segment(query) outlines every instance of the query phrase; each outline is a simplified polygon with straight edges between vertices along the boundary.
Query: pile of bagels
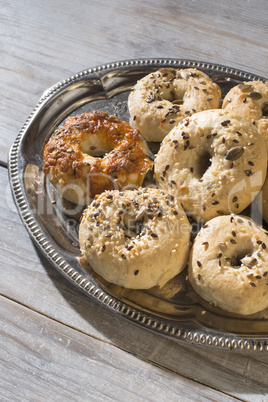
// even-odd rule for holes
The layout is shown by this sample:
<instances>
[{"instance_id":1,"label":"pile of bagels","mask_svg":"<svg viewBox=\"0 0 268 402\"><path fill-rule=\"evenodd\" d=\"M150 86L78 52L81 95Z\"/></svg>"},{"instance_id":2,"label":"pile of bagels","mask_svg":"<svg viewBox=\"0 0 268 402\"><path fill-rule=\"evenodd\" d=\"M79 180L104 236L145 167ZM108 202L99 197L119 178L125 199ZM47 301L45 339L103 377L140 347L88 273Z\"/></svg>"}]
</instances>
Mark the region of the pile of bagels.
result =
<instances>
[{"instance_id":1,"label":"pile of bagels","mask_svg":"<svg viewBox=\"0 0 268 402\"><path fill-rule=\"evenodd\" d=\"M268 224L268 190L267 167L268 141L268 81L257 81L245 82L231 88L223 99L220 87L203 71L192 68L183 69L161 68L148 74L135 84L128 97L129 122L121 121L115 116L98 110L68 117L44 146L43 170L61 197L84 208L79 227L79 241L82 254L95 272L109 282L125 288L136 289L148 289L156 286L163 287L167 282L185 269L190 283L199 296L222 309L235 314L248 315L257 313L268 307L268 232L245 212L258 197L258 207L263 218ZM150 149L151 143L159 143L159 150L152 155ZM193 238L192 223L197 223L200 229ZM153 181L145 181L151 175Z\"/></svg>"}]
</instances>

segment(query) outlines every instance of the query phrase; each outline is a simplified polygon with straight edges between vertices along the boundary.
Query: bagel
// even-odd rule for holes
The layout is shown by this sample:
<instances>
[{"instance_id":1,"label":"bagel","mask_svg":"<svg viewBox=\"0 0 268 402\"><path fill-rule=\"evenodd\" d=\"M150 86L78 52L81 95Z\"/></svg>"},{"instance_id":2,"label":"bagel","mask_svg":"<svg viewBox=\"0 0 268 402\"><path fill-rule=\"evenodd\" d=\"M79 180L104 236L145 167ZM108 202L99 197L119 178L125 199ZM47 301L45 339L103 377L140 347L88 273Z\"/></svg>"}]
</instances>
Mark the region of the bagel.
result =
<instances>
[{"instance_id":1,"label":"bagel","mask_svg":"<svg viewBox=\"0 0 268 402\"><path fill-rule=\"evenodd\" d=\"M224 109L238 113L256 124L259 132L263 137L265 141L268 153L268 81L265 82L261 81L252 81L248 82L245 82L234 87L230 90L224 98L222 106Z\"/></svg>"},{"instance_id":2,"label":"bagel","mask_svg":"<svg viewBox=\"0 0 268 402\"><path fill-rule=\"evenodd\" d=\"M140 289L146 289L156 286L162 287L168 281L182 271L188 259L190 243L190 224L184 211L174 198L161 190L154 188L147 188L142 190L106 191L96 197L83 214L79 230L79 240L82 254L95 272L109 282L125 288Z\"/></svg>"},{"instance_id":3,"label":"bagel","mask_svg":"<svg viewBox=\"0 0 268 402\"><path fill-rule=\"evenodd\" d=\"M94 196L107 189L121 189L130 186L141 186L146 173L152 168L153 163L148 156L148 149L145 141L137 130L133 129L128 123L121 121L116 117L100 111L94 111L67 118L65 124L59 128L56 134L50 138L44 149L43 159L44 163L43 168L44 173L49 176L51 182L56 188L61 196L69 201L81 205L87 205Z\"/></svg>"},{"instance_id":4,"label":"bagel","mask_svg":"<svg viewBox=\"0 0 268 402\"><path fill-rule=\"evenodd\" d=\"M158 186L174 195L182 204L186 212L198 221L206 221L216 216L232 213L239 213L249 205L262 187L266 176L267 156L263 138L259 135L255 126L246 119L237 115L221 109L198 112L179 123L164 139L155 160L155 180Z\"/></svg>"},{"instance_id":5,"label":"bagel","mask_svg":"<svg viewBox=\"0 0 268 402\"><path fill-rule=\"evenodd\" d=\"M137 82L130 94L128 100L128 104L131 120L131 124L139 130L147 141L154 142L160 142L176 124L184 118L202 110L212 109L220 107L221 90L218 85L211 80L206 74L193 68L183 69L162 68L159 70L147 75Z\"/></svg>"},{"instance_id":6,"label":"bagel","mask_svg":"<svg viewBox=\"0 0 268 402\"><path fill-rule=\"evenodd\" d=\"M257 200L257 206L260 213L264 221L268 224L268 176L267 176L263 186L257 197L256 202Z\"/></svg>"},{"instance_id":7,"label":"bagel","mask_svg":"<svg viewBox=\"0 0 268 402\"><path fill-rule=\"evenodd\" d=\"M191 284L197 293L205 300L229 312L244 315L248 315L256 313L268 307L268 247L268 233L258 226L251 219L235 215L228 215L221 217L217 217L206 223L195 238L190 255L188 271L188 276Z\"/></svg>"}]
</instances>

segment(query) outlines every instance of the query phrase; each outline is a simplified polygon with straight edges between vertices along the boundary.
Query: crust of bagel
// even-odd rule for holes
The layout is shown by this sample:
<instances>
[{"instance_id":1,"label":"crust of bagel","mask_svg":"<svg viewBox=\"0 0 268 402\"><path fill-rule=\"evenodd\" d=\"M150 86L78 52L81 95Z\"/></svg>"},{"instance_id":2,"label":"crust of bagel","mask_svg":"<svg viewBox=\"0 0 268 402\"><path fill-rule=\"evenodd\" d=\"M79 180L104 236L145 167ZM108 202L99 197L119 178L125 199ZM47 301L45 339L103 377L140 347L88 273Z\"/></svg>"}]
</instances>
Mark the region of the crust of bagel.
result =
<instances>
[{"instance_id":1,"label":"crust of bagel","mask_svg":"<svg viewBox=\"0 0 268 402\"><path fill-rule=\"evenodd\" d=\"M268 153L268 120L267 116L268 110L268 81L248 81L250 82L245 82L234 87L227 93L223 100L222 108L239 114L245 117L256 125L260 134L263 138L266 144L267 150ZM267 111L264 114L264 108Z\"/></svg>"},{"instance_id":2,"label":"crust of bagel","mask_svg":"<svg viewBox=\"0 0 268 402\"><path fill-rule=\"evenodd\" d=\"M249 315L254 314L268 307L268 263L267 232L255 224L251 219L235 215L228 215L221 217L217 217L207 222L196 237L191 251L189 263L188 274L190 282L197 293L205 300L229 312L242 315Z\"/></svg>"},{"instance_id":3,"label":"crust of bagel","mask_svg":"<svg viewBox=\"0 0 268 402\"><path fill-rule=\"evenodd\" d=\"M214 109L220 107L221 90L218 85L211 80L206 74L194 68L184 69L161 68L157 71L147 75L137 82L130 94L128 100L128 104L131 120L131 124L139 130L147 141L156 142L160 142L176 124L184 118L202 110Z\"/></svg>"},{"instance_id":4,"label":"crust of bagel","mask_svg":"<svg viewBox=\"0 0 268 402\"><path fill-rule=\"evenodd\" d=\"M138 186L142 184L145 174L152 168L153 162L149 159L148 150L146 143L138 131L132 128L128 123L121 121L105 112L96 111L67 118L66 122L50 139L44 148L43 159L43 172L49 176L51 181L62 195L68 200L79 204L86 205L96 195L107 189L120 189L129 185ZM95 155L99 147L104 156Z\"/></svg>"},{"instance_id":5,"label":"crust of bagel","mask_svg":"<svg viewBox=\"0 0 268 402\"><path fill-rule=\"evenodd\" d=\"M107 191L97 196L93 202L84 212L79 231L79 240L82 253L94 271L109 282L125 288L140 289L146 289L156 286L162 287L168 281L182 271L187 263L190 245L190 224L181 206L173 197L159 189L149 188L138 190L127 190L123 192L115 191Z\"/></svg>"},{"instance_id":6,"label":"crust of bagel","mask_svg":"<svg viewBox=\"0 0 268 402\"><path fill-rule=\"evenodd\" d=\"M155 160L155 180L159 187L175 195L182 204L187 213L199 221L206 221L216 216L232 213L238 213L244 210L254 199L262 187L266 177L267 167L267 157L264 140L258 133L256 127L245 118L221 109L198 112L189 118L185 119L174 128L165 138Z\"/></svg>"}]
</instances>

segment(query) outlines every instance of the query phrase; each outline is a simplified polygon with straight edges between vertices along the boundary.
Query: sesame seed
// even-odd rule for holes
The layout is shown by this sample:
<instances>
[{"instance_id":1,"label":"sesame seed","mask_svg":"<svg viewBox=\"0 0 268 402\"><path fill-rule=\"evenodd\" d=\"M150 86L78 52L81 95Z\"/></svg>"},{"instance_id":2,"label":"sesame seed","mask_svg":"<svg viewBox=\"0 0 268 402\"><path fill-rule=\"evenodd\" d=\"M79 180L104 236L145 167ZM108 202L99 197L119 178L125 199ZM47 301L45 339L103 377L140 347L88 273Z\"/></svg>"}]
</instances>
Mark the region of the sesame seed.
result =
<instances>
[{"instance_id":1,"label":"sesame seed","mask_svg":"<svg viewBox=\"0 0 268 402\"><path fill-rule=\"evenodd\" d=\"M136 270L134 273L135 277L136 276L139 274L139 270Z\"/></svg>"},{"instance_id":2,"label":"sesame seed","mask_svg":"<svg viewBox=\"0 0 268 402\"><path fill-rule=\"evenodd\" d=\"M200 261L198 259L197 262L198 267L201 267L202 265Z\"/></svg>"},{"instance_id":3,"label":"sesame seed","mask_svg":"<svg viewBox=\"0 0 268 402\"><path fill-rule=\"evenodd\" d=\"M252 287L256 287L256 284L252 282L250 282L250 284Z\"/></svg>"}]
</instances>

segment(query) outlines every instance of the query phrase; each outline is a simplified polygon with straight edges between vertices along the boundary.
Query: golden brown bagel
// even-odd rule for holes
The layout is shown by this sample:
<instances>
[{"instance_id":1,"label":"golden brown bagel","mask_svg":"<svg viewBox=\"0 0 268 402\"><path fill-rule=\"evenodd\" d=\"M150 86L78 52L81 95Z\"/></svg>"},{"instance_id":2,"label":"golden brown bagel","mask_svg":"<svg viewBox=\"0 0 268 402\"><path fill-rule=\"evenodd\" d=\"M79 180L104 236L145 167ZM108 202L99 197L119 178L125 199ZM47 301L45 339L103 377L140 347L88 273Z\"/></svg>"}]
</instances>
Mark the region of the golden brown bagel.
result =
<instances>
[{"instance_id":1,"label":"golden brown bagel","mask_svg":"<svg viewBox=\"0 0 268 402\"><path fill-rule=\"evenodd\" d=\"M116 117L100 111L94 111L67 118L65 124L59 128L58 132L50 138L44 149L43 159L44 163L43 170L63 198L80 205L86 205L97 194L109 189L121 189L130 186L140 186L147 171L152 168L153 162L149 159L147 146L145 141L137 130L133 129L128 123L121 121Z\"/></svg>"}]
</instances>

